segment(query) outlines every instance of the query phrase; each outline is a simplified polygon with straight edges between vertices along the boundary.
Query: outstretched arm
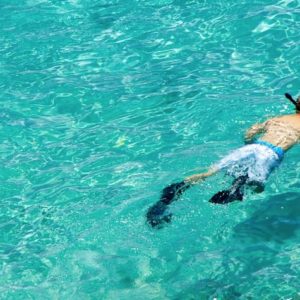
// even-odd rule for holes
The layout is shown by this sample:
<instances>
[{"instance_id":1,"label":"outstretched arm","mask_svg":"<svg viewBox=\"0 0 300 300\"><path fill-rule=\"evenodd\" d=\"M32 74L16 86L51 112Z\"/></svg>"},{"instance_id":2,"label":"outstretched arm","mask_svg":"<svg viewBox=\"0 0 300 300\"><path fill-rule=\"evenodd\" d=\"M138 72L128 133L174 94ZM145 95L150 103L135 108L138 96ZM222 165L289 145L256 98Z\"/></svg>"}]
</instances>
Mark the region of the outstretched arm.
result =
<instances>
[{"instance_id":1,"label":"outstretched arm","mask_svg":"<svg viewBox=\"0 0 300 300\"><path fill-rule=\"evenodd\" d=\"M248 142L252 140L255 135L261 133L265 130L266 122L262 122L264 123L259 123L255 124L248 129L245 135L245 141Z\"/></svg>"}]
</instances>

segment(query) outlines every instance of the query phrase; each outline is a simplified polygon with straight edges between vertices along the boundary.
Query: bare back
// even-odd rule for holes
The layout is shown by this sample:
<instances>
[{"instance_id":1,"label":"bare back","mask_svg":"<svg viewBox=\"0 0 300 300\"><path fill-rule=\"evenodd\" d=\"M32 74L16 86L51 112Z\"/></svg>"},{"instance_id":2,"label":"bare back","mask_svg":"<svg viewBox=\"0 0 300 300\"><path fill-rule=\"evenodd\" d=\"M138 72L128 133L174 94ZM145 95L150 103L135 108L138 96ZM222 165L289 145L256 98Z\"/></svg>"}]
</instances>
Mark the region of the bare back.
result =
<instances>
[{"instance_id":1,"label":"bare back","mask_svg":"<svg viewBox=\"0 0 300 300\"><path fill-rule=\"evenodd\" d=\"M300 140L300 114L294 114L292 115L287 115L273 118L269 120L264 123L264 132L260 139L271 143L276 146L280 147L285 151L290 148Z\"/></svg>"}]
</instances>

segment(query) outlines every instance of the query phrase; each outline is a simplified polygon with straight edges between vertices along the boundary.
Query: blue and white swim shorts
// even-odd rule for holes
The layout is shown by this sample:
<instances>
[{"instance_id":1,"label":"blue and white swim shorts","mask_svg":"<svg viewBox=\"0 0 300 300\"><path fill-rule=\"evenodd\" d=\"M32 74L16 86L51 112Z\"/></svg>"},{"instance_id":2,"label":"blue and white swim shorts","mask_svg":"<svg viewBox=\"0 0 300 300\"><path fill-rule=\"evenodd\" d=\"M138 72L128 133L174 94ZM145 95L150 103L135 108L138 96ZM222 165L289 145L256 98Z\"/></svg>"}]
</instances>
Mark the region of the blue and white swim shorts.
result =
<instances>
[{"instance_id":1,"label":"blue and white swim shorts","mask_svg":"<svg viewBox=\"0 0 300 300\"><path fill-rule=\"evenodd\" d=\"M247 145L233 151L226 156L217 163L214 167L218 170L224 170L231 176L236 178L240 176L248 176L250 182L251 181L265 183L270 174L274 169L274 168L278 167L283 158L284 154L284 150L269 143L258 139L255 143Z\"/></svg>"}]
</instances>

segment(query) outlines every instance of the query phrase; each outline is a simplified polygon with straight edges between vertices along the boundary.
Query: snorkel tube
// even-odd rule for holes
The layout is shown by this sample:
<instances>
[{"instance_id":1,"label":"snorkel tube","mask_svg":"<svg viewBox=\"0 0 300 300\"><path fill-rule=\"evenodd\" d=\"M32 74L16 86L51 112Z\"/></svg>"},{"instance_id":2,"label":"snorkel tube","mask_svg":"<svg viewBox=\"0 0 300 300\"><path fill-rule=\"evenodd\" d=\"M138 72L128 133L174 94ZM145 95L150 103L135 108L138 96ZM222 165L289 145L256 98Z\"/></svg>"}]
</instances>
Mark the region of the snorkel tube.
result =
<instances>
[{"instance_id":1,"label":"snorkel tube","mask_svg":"<svg viewBox=\"0 0 300 300\"><path fill-rule=\"evenodd\" d=\"M289 93L285 93L285 97L292 102L295 106L296 110L300 111L300 103L293 99L293 98Z\"/></svg>"}]
</instances>

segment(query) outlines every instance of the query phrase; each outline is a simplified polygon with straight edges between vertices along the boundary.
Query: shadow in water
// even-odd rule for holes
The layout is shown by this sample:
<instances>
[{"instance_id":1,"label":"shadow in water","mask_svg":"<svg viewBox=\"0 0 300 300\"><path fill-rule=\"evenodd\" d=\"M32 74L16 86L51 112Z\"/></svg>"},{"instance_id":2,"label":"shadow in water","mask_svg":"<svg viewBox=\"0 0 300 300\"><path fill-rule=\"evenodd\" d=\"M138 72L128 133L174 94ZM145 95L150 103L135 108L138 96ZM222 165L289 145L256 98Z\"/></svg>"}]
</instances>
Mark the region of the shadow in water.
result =
<instances>
[{"instance_id":1,"label":"shadow in water","mask_svg":"<svg viewBox=\"0 0 300 300\"><path fill-rule=\"evenodd\" d=\"M260 208L254 212L252 216L244 222L236 226L234 230L234 239L237 239L241 243L251 244L271 241L280 244L295 236L296 231L300 229L300 215L299 194L295 193L286 193L284 194L278 195L271 197L268 201L264 202Z\"/></svg>"},{"instance_id":2,"label":"shadow in water","mask_svg":"<svg viewBox=\"0 0 300 300\"><path fill-rule=\"evenodd\" d=\"M177 295L177 299L189 295L189 299L198 299L200 293L203 299L211 299L215 298L230 299L255 299L260 295L269 299L271 297L284 297L290 295L296 295L297 288L300 284L299 276L300 274L294 266L295 261L290 258L288 247L294 248L298 241L296 240L297 236L300 231L300 203L299 194L290 192L270 197L267 201L261 203L260 208L253 213L252 216L245 221L234 227L232 237L220 252L222 252L222 260L221 267L214 272L210 278L201 279L187 287ZM281 283L284 277L284 284Z\"/></svg>"}]
</instances>

